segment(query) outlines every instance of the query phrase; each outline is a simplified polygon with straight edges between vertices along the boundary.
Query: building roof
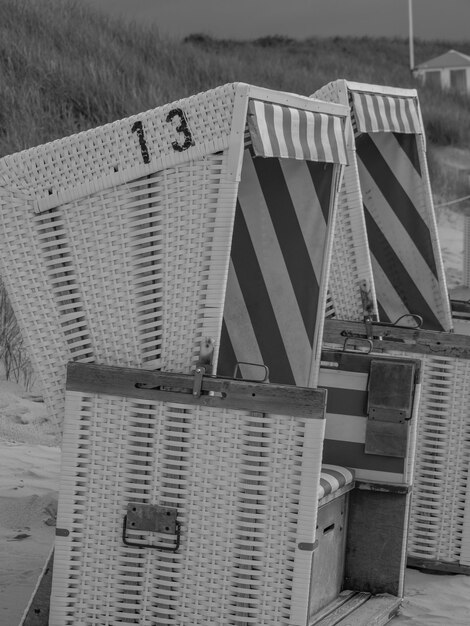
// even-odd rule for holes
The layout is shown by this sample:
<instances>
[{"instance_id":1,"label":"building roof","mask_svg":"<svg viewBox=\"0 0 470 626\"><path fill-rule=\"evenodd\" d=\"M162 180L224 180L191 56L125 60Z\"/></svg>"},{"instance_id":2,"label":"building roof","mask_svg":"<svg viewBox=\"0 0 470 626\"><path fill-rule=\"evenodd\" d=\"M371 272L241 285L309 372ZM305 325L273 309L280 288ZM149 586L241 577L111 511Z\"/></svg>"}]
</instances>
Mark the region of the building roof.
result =
<instances>
[{"instance_id":1,"label":"building roof","mask_svg":"<svg viewBox=\"0 0 470 626\"><path fill-rule=\"evenodd\" d=\"M436 69L470 67L470 56L452 49L447 52L439 56L417 65L415 69Z\"/></svg>"}]
</instances>

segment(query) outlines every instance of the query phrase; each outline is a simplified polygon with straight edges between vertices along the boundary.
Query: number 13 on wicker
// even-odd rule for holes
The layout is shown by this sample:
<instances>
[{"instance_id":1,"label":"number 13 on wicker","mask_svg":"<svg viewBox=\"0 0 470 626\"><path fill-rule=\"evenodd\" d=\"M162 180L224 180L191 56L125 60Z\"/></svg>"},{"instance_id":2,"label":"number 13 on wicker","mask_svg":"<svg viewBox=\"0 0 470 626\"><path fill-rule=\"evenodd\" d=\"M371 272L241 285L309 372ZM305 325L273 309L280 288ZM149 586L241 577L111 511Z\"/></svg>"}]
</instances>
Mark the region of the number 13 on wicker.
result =
<instances>
[{"instance_id":1,"label":"number 13 on wicker","mask_svg":"<svg viewBox=\"0 0 470 626\"><path fill-rule=\"evenodd\" d=\"M48 404L59 430L63 419L66 363L76 361L174 371L190 371L197 361L200 344L209 336L215 340L214 367L217 363L221 333L229 339L228 368L237 360L268 361L275 380L283 377L302 385L316 384L337 186L346 157L344 133L348 110L343 106L240 84L230 84L111 124L0 159L0 270ZM254 330L243 337L235 332L237 316L250 316ZM226 291L228 315L222 328ZM251 344L255 353L245 354L244 344ZM289 359L278 358L285 351Z\"/></svg>"}]
</instances>

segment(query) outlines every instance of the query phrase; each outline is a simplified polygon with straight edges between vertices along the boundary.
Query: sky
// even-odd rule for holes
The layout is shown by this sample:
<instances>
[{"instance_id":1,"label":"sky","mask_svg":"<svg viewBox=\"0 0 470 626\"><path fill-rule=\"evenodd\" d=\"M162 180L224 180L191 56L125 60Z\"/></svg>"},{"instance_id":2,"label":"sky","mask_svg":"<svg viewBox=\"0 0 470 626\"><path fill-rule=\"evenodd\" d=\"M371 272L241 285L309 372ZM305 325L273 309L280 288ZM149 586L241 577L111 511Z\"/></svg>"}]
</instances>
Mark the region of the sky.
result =
<instances>
[{"instance_id":1,"label":"sky","mask_svg":"<svg viewBox=\"0 0 470 626\"><path fill-rule=\"evenodd\" d=\"M202 33L221 38L249 39L277 34L298 38L313 36L356 35L408 37L408 0L83 0L112 15L122 15L127 19L148 24L155 24L160 32L178 38L193 33ZM411 0L413 8L414 35L418 38L433 39L470 40L470 0Z\"/></svg>"}]
</instances>

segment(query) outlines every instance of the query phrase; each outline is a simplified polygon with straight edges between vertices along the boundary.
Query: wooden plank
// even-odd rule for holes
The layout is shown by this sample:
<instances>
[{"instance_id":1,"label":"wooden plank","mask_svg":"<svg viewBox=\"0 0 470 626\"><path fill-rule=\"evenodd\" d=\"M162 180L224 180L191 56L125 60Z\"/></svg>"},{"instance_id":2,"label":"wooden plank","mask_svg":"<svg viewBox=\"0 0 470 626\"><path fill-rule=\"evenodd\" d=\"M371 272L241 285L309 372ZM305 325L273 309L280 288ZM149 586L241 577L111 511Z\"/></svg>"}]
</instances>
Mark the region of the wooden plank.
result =
<instances>
[{"instance_id":1,"label":"wooden plank","mask_svg":"<svg viewBox=\"0 0 470 626\"><path fill-rule=\"evenodd\" d=\"M364 450L366 454L370 454L388 457L406 458L407 454L408 434L408 423L393 423L389 421L380 421L369 417L366 427L365 446Z\"/></svg>"},{"instance_id":2,"label":"wooden plank","mask_svg":"<svg viewBox=\"0 0 470 626\"><path fill-rule=\"evenodd\" d=\"M452 574L457 574L470 575L470 566L460 564L427 559L409 556L407 560L407 567L424 571L429 573Z\"/></svg>"},{"instance_id":3,"label":"wooden plank","mask_svg":"<svg viewBox=\"0 0 470 626\"><path fill-rule=\"evenodd\" d=\"M368 354L363 352L346 352L342 350L330 349L323 349L321 356L321 367L325 369L370 374L371 362L379 360L377 354L372 353ZM408 357L387 356L383 356L383 361L389 364L412 364L419 373L421 365L421 361ZM354 343L349 346L352 350ZM395 350L399 349L395 345Z\"/></svg>"},{"instance_id":4,"label":"wooden plank","mask_svg":"<svg viewBox=\"0 0 470 626\"><path fill-rule=\"evenodd\" d=\"M318 611L314 616L310 616L309 622L309 626L314 626L323 619L338 609L344 604L350 600L354 596L358 594L354 591L350 590L345 590L340 593L334 600L325 607Z\"/></svg>"},{"instance_id":5,"label":"wooden plank","mask_svg":"<svg viewBox=\"0 0 470 626\"><path fill-rule=\"evenodd\" d=\"M406 541L410 494L404 494L356 489L350 493L349 521L346 548L344 587L374 594L388 593L394 596L402 596L405 563L404 548Z\"/></svg>"},{"instance_id":6,"label":"wooden plank","mask_svg":"<svg viewBox=\"0 0 470 626\"><path fill-rule=\"evenodd\" d=\"M316 533L317 546L313 554L310 582L308 609L308 616L316 615L319 611L337 598L341 591L343 583L346 532L347 524L348 498L346 494L333 500L326 505L319 507L317 518Z\"/></svg>"},{"instance_id":7,"label":"wooden plank","mask_svg":"<svg viewBox=\"0 0 470 626\"><path fill-rule=\"evenodd\" d=\"M346 602L342 602L338 605L334 602L327 607L324 611L329 610L327 614L319 619L317 619L317 616L313 616L313 621L309 622L309 626L335 626L340 623L343 619L347 618L362 605L368 601L370 597L369 593L360 592L358 593L354 593L347 598ZM362 626L369 626L367 623Z\"/></svg>"},{"instance_id":8,"label":"wooden plank","mask_svg":"<svg viewBox=\"0 0 470 626\"><path fill-rule=\"evenodd\" d=\"M372 342L372 348L374 352L382 352L401 351L418 354L432 354L440 356L448 356L466 359L470 358L470 335L464 335L448 332L433 331L375 323L371 324L369 334L364 323L332 319L326 319L324 327L323 340L325 344L343 345L348 338L347 346L351 351L354 347L354 339L357 339L357 348L364 349L365 345L364 341L369 335Z\"/></svg>"},{"instance_id":9,"label":"wooden plank","mask_svg":"<svg viewBox=\"0 0 470 626\"><path fill-rule=\"evenodd\" d=\"M38 583L34 591L29 604L19 626L47 626L49 621L49 612L51 588L52 584L53 560L53 553L52 551L39 578Z\"/></svg>"},{"instance_id":10,"label":"wooden plank","mask_svg":"<svg viewBox=\"0 0 470 626\"><path fill-rule=\"evenodd\" d=\"M306 418L325 419L326 390L318 388L310 388L268 383L260 383L209 376L203 376L201 380L200 395L194 395L195 375L180 374L75 362L69 362L67 369L66 390L143 399L153 402L158 401L213 407L244 410Z\"/></svg>"},{"instance_id":11,"label":"wooden plank","mask_svg":"<svg viewBox=\"0 0 470 626\"><path fill-rule=\"evenodd\" d=\"M411 492L411 487L412 486L398 483L382 483L356 479L355 483L355 487L362 490L382 492L385 493L407 494Z\"/></svg>"},{"instance_id":12,"label":"wooden plank","mask_svg":"<svg viewBox=\"0 0 470 626\"><path fill-rule=\"evenodd\" d=\"M369 378L368 411L372 419L402 423L411 417L413 406L415 371L414 362L405 360L398 362L382 358L374 358L371 362L370 374Z\"/></svg>"},{"instance_id":13,"label":"wooden plank","mask_svg":"<svg viewBox=\"0 0 470 626\"><path fill-rule=\"evenodd\" d=\"M357 609L345 619L338 622L338 626L383 626L396 616L401 604L401 599L387 594L378 596L371 596L369 600Z\"/></svg>"},{"instance_id":14,"label":"wooden plank","mask_svg":"<svg viewBox=\"0 0 470 626\"><path fill-rule=\"evenodd\" d=\"M341 496L355 488L355 481L347 484L335 491L324 496L319 500L318 504L319 510L323 506L336 499L341 497Z\"/></svg>"}]
</instances>

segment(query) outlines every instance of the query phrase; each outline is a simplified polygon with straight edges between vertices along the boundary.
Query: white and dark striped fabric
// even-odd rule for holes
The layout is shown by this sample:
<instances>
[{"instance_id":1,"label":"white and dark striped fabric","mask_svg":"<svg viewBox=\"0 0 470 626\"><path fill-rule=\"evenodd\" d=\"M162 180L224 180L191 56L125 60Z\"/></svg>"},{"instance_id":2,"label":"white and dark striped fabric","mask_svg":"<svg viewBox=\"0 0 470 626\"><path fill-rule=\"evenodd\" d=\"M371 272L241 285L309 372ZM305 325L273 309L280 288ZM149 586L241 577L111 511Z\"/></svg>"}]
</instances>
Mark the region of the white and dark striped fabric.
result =
<instances>
[{"instance_id":1,"label":"white and dark striped fabric","mask_svg":"<svg viewBox=\"0 0 470 626\"><path fill-rule=\"evenodd\" d=\"M409 134L419 134L423 132L420 120L417 97L403 97L374 93L354 92L350 92L352 99L352 115L357 132L365 133L386 132L393 132Z\"/></svg>"},{"instance_id":2,"label":"white and dark striped fabric","mask_svg":"<svg viewBox=\"0 0 470 626\"><path fill-rule=\"evenodd\" d=\"M256 156L285 158L312 161L347 164L343 122L342 118L329 114L320 113L254 100L250 100L248 107L248 126L251 137L254 152Z\"/></svg>"},{"instance_id":3,"label":"white and dark striped fabric","mask_svg":"<svg viewBox=\"0 0 470 626\"><path fill-rule=\"evenodd\" d=\"M407 458L405 458L365 453L366 430L368 421L367 406L370 363L372 359L377 359L377 355L355 353L333 352L328 355L323 354L318 385L327 389L326 424L322 464L343 466L353 470L356 479L389 483L409 484L410 478L410 456L412 456L413 437L410 432L408 445L412 448ZM416 417L410 421L410 430L416 429Z\"/></svg>"},{"instance_id":4,"label":"white and dark striped fabric","mask_svg":"<svg viewBox=\"0 0 470 626\"><path fill-rule=\"evenodd\" d=\"M241 180L239 188L218 365L218 374L232 376L237 362L264 364L269 368L269 381L308 387L314 355L319 351L319 329L322 323L326 294L326 285L322 283L328 238L329 213L335 177L335 166L330 164L271 158L253 158L249 150L245 150ZM259 378L260 372L246 367L241 369L241 375L246 378Z\"/></svg>"},{"instance_id":5,"label":"white and dark striped fabric","mask_svg":"<svg viewBox=\"0 0 470 626\"><path fill-rule=\"evenodd\" d=\"M454 319L470 321L470 302L466 301L456 300L451 300L451 305L452 315Z\"/></svg>"},{"instance_id":6,"label":"white and dark striped fabric","mask_svg":"<svg viewBox=\"0 0 470 626\"><path fill-rule=\"evenodd\" d=\"M400 133L375 133L359 135L356 139L357 161L378 303L380 321L395 322L398 318L409 313L420 315L423 319L423 328L433 330L448 330L449 325L443 300L446 298L446 289L438 270L438 255L436 226L431 217L425 191L425 183L419 156L418 139L416 135Z\"/></svg>"},{"instance_id":7,"label":"white and dark striped fabric","mask_svg":"<svg viewBox=\"0 0 470 626\"><path fill-rule=\"evenodd\" d=\"M333 494L344 487L351 484L354 480L354 474L350 469L337 465L322 464L320 476L320 483L318 495L318 500L320 500L324 497Z\"/></svg>"}]
</instances>

